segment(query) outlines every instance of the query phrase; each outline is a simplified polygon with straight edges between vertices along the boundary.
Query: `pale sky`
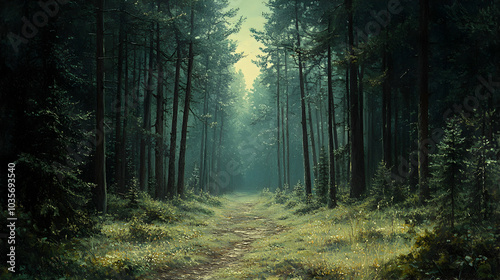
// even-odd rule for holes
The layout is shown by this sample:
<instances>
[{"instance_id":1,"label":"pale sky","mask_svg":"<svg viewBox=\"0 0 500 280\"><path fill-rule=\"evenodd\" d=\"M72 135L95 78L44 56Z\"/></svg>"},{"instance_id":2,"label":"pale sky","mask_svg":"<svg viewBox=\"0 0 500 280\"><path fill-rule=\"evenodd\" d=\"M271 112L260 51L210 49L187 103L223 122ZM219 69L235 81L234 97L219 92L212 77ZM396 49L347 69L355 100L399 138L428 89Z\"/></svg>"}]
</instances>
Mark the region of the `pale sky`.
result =
<instances>
[{"instance_id":1,"label":"pale sky","mask_svg":"<svg viewBox=\"0 0 500 280\"><path fill-rule=\"evenodd\" d=\"M260 71L256 65L251 62L255 60L257 55L262 54L259 47L264 47L251 36L250 28L254 28L257 30L262 30L265 22L262 12L269 11L265 4L265 0L229 0L229 8L239 8L238 17L242 16L246 18L245 22L242 25L240 32L236 34L232 34L229 38L238 42L237 52L243 52L247 56L243 58L235 65L236 71L241 69L245 77L246 87L248 89L252 88L254 79L259 75Z\"/></svg>"}]
</instances>

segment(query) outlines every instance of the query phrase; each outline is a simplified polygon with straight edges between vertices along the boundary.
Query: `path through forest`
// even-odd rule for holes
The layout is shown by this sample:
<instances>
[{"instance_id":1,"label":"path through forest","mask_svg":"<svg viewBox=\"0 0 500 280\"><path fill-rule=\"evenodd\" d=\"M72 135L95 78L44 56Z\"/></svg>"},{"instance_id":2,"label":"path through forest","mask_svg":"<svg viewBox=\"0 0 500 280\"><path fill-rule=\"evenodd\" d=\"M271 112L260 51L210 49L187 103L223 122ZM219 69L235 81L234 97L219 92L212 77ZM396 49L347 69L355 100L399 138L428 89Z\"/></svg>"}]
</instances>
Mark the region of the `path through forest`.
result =
<instances>
[{"instance_id":1,"label":"path through forest","mask_svg":"<svg viewBox=\"0 0 500 280\"><path fill-rule=\"evenodd\" d=\"M236 241L231 242L229 246L223 247L210 255L211 260L207 263L198 265L193 267L187 267L176 269L163 273L159 274L157 279L217 279L212 275L221 269L237 269L239 263L243 256L252 250L252 244L255 240L277 234L284 231L284 227L277 225L271 220L261 216L255 207L258 197L254 196L247 196L243 194L236 194L229 197L229 200L225 206L227 210L215 230L211 234L218 236L232 234L238 237Z\"/></svg>"}]
</instances>

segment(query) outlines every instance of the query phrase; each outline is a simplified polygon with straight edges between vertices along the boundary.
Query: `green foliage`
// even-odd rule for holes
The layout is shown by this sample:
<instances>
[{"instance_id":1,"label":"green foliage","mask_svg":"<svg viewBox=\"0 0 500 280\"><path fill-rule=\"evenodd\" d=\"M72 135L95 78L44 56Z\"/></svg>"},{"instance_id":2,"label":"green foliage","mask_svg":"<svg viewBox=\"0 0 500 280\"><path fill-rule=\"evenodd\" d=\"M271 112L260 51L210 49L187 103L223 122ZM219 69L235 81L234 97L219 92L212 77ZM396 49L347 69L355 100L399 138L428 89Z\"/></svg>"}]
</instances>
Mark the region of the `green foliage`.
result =
<instances>
[{"instance_id":1,"label":"green foliage","mask_svg":"<svg viewBox=\"0 0 500 280\"><path fill-rule=\"evenodd\" d=\"M327 154L323 146L321 149L319 161L317 166L317 170L318 178L315 179L315 189L316 199L322 204L326 204L329 199L328 193L329 195L329 162Z\"/></svg>"},{"instance_id":2,"label":"green foliage","mask_svg":"<svg viewBox=\"0 0 500 280\"><path fill-rule=\"evenodd\" d=\"M436 191L436 202L442 207L440 212L442 213L441 222L450 222L450 226L454 225L456 214L459 210L458 207L461 203L459 195L464 189L464 174L466 170L465 161L466 150L465 145L465 139L461 125L461 121L457 118L453 118L448 121L444 139L438 145L439 153L433 155L432 167L434 171L432 182Z\"/></svg>"},{"instance_id":3,"label":"green foliage","mask_svg":"<svg viewBox=\"0 0 500 280\"><path fill-rule=\"evenodd\" d=\"M397 195L397 201L401 195L397 193L396 186L395 182L391 179L391 170L387 167L385 162L381 161L378 166L377 170L374 176L373 181L372 187L370 190L370 194L369 198L368 198L373 209L382 209L392 205Z\"/></svg>"},{"instance_id":4,"label":"green foliage","mask_svg":"<svg viewBox=\"0 0 500 280\"><path fill-rule=\"evenodd\" d=\"M500 235L490 226L474 232L470 229L464 228L455 232L449 230L449 228L443 228L437 229L431 232L427 231L422 235L417 238L414 246L410 254L401 256L395 260L387 264L379 275L381 279L492 279L496 279L495 272L500 269L500 249L498 246L500 239Z\"/></svg>"},{"instance_id":5,"label":"green foliage","mask_svg":"<svg viewBox=\"0 0 500 280\"><path fill-rule=\"evenodd\" d=\"M481 219L490 217L492 213L497 212L499 209L495 207L500 199L499 194L500 170L500 163L497 159L496 154L498 148L492 143L484 136L474 137L474 142L471 147L467 150L472 156L466 161L471 175L467 181L470 185L467 195L471 198L468 202L467 205L476 221Z\"/></svg>"}]
</instances>

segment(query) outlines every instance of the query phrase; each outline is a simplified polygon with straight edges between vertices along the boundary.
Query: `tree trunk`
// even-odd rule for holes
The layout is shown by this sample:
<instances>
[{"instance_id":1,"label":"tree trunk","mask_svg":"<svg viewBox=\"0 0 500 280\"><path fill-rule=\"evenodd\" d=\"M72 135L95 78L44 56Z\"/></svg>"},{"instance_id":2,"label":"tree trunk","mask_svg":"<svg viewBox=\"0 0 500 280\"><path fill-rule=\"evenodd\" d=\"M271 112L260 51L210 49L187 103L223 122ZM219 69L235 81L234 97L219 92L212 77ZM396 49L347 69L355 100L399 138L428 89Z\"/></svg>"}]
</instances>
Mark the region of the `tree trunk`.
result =
<instances>
[{"instance_id":1,"label":"tree trunk","mask_svg":"<svg viewBox=\"0 0 500 280\"><path fill-rule=\"evenodd\" d=\"M383 135L383 158L385 163L387 167L392 167L392 156L391 151L392 147L391 142L392 135L391 134L391 85L390 87L391 79L391 74L392 68L390 64L390 60L389 55L385 49L383 55L382 62L382 66L383 70L386 74L385 78L383 82L382 109Z\"/></svg>"},{"instance_id":2,"label":"tree trunk","mask_svg":"<svg viewBox=\"0 0 500 280\"><path fill-rule=\"evenodd\" d=\"M285 132L285 119L284 106L281 106L281 133L283 146L282 151L283 172L283 183L284 185L287 184L287 180L286 157Z\"/></svg>"},{"instance_id":3,"label":"tree trunk","mask_svg":"<svg viewBox=\"0 0 500 280\"><path fill-rule=\"evenodd\" d=\"M428 114L429 102L428 79L428 69L429 63L428 59L429 45L429 32L428 28L429 16L429 0L420 0L419 35L418 46L418 81L417 83L419 95L418 130L419 135L418 160L419 167L418 169L420 193L420 200L423 204L430 196L428 183L429 169L429 152L427 142L429 137L428 130L429 121Z\"/></svg>"},{"instance_id":4,"label":"tree trunk","mask_svg":"<svg viewBox=\"0 0 500 280\"><path fill-rule=\"evenodd\" d=\"M352 170L351 169L351 125L350 114L351 108L350 103L351 105L350 98L350 88L349 67L347 67L345 74L346 81L345 85L346 89L344 97L345 110L344 115L344 132L346 133L345 144L349 147L344 155L345 159L345 172L344 176L345 176L344 180L350 183Z\"/></svg>"},{"instance_id":5,"label":"tree trunk","mask_svg":"<svg viewBox=\"0 0 500 280\"><path fill-rule=\"evenodd\" d=\"M121 178L122 164L120 152L122 139L121 135L122 129L121 125L122 119L122 92L123 63L124 57L123 53L125 32L124 27L125 24L123 10L123 2L121 2L120 7L120 14L118 44L117 72L117 82L116 97L115 104L113 109L115 112L115 178L115 182L117 185L117 189L118 193L124 194L124 186L120 183L124 181Z\"/></svg>"},{"instance_id":6,"label":"tree trunk","mask_svg":"<svg viewBox=\"0 0 500 280\"><path fill-rule=\"evenodd\" d=\"M314 178L318 178L318 172L317 168L318 164L317 154L316 147L316 141L314 132L314 128L312 118L311 107L310 102L308 99L307 105L308 123L311 142L311 150L313 161L313 174Z\"/></svg>"},{"instance_id":7,"label":"tree trunk","mask_svg":"<svg viewBox=\"0 0 500 280\"><path fill-rule=\"evenodd\" d=\"M104 120L105 116L104 87L104 20L103 16L104 0L96 0L96 63L97 67L96 72L96 95L97 99L96 118L96 142L95 165L95 181L96 185L94 192L97 211L105 215L107 211L107 198L106 175L105 140Z\"/></svg>"},{"instance_id":8,"label":"tree trunk","mask_svg":"<svg viewBox=\"0 0 500 280\"><path fill-rule=\"evenodd\" d=\"M288 59L286 49L285 51L285 76L286 88L285 86L286 94L286 171L287 175L286 179L286 183L290 186L291 182L290 181L290 153L289 132L289 97L288 76Z\"/></svg>"},{"instance_id":9,"label":"tree trunk","mask_svg":"<svg viewBox=\"0 0 500 280\"><path fill-rule=\"evenodd\" d=\"M358 77L358 66L355 57L354 44L353 21L352 0L346 0L346 6L348 13L348 30L349 42L350 64L349 68L350 74L350 97L351 105L350 103L351 133L351 160L352 168L351 191L350 196L354 198L359 198L365 192L366 186L365 178L364 153L362 123L359 101L357 75Z\"/></svg>"},{"instance_id":10,"label":"tree trunk","mask_svg":"<svg viewBox=\"0 0 500 280\"><path fill-rule=\"evenodd\" d=\"M304 176L305 190L306 196L312 195L311 177L309 157L307 126L306 108L305 99L305 92L303 72L302 57L301 42L299 30L298 15L298 2L299 1L295 0L295 24L297 40L299 72L299 80L301 99L301 108L302 122L301 120L302 128L302 137L304 172Z\"/></svg>"},{"instance_id":11,"label":"tree trunk","mask_svg":"<svg viewBox=\"0 0 500 280\"><path fill-rule=\"evenodd\" d=\"M139 175L140 185L140 189L144 191L148 190L149 171L150 167L151 155L150 151L149 144L151 125L151 104L152 86L153 52L153 36L151 32L150 46L149 49L149 68L147 72L147 82L144 103L143 126L144 134L141 138L140 157L140 170Z\"/></svg>"},{"instance_id":12,"label":"tree trunk","mask_svg":"<svg viewBox=\"0 0 500 280\"><path fill-rule=\"evenodd\" d=\"M191 96L192 82L192 77L194 57L193 49L194 31L194 10L195 9L191 8L191 17L190 21L191 27L191 37L189 45L188 64L187 80L183 118L181 137L180 149L179 160L178 168L179 168L178 174L178 178L177 193L184 199L184 184L185 162L186 150L187 130L189 114Z\"/></svg>"},{"instance_id":13,"label":"tree trunk","mask_svg":"<svg viewBox=\"0 0 500 280\"><path fill-rule=\"evenodd\" d=\"M125 44L125 65L124 88L124 107L123 124L122 139L120 143L120 152L119 152L121 164L120 163L121 171L121 175L119 179L119 185L124 192L125 190L126 183L127 177L127 161L126 154L127 132L127 127L129 111L129 105L128 101L129 95L129 82L128 73L129 69L128 64L128 44ZM135 60L135 51L134 53L134 62ZM124 39L127 41L127 38Z\"/></svg>"},{"instance_id":14,"label":"tree trunk","mask_svg":"<svg viewBox=\"0 0 500 280\"><path fill-rule=\"evenodd\" d=\"M178 111L179 95L180 93L179 88L180 80L180 76L182 57L180 41L177 35L177 46L176 53L177 51L176 62L176 69L174 81L173 100L172 115L171 126L170 143L169 156L168 173L167 190L167 194L168 198L172 199L176 193L175 182L175 167L176 153L177 133Z\"/></svg>"},{"instance_id":15,"label":"tree trunk","mask_svg":"<svg viewBox=\"0 0 500 280\"><path fill-rule=\"evenodd\" d=\"M210 178L212 182L208 184L210 188L211 186L211 189L209 189L211 194L216 195L218 194L218 187L217 183L218 183L216 169L216 136L217 138L216 130L217 126L215 124L213 127L212 143L211 168L209 174L209 178ZM214 121L217 122L219 108L218 97L217 91L216 93L215 100L216 105L215 103Z\"/></svg>"},{"instance_id":16,"label":"tree trunk","mask_svg":"<svg viewBox=\"0 0 500 280\"><path fill-rule=\"evenodd\" d=\"M278 174L277 172L278 180L278 188L282 187L281 167L280 160L280 62L279 49L276 50L277 56L277 66L276 64L277 72L277 93L276 91L277 97L276 96L277 106L277 112L276 110L277 116L277 160Z\"/></svg>"},{"instance_id":17,"label":"tree trunk","mask_svg":"<svg viewBox=\"0 0 500 280\"><path fill-rule=\"evenodd\" d=\"M156 23L157 31L157 38L156 42L157 54L157 68L158 72L157 83L157 98L156 119L155 130L156 134L155 149L155 168L156 188L155 195L157 199L165 199L164 172L164 104L163 81L164 77L163 68L163 64L161 59L160 32L160 26L158 22Z\"/></svg>"},{"instance_id":18,"label":"tree trunk","mask_svg":"<svg viewBox=\"0 0 500 280\"><path fill-rule=\"evenodd\" d=\"M328 138L329 160L329 195L328 208L335 208L337 205L336 192L335 165L334 142L334 138L335 124L334 126L335 118L334 100L333 93L332 68L332 61L331 44L329 39L328 48L327 61L328 101ZM331 24L329 19L329 23L328 30L330 34L330 26Z\"/></svg>"}]
</instances>

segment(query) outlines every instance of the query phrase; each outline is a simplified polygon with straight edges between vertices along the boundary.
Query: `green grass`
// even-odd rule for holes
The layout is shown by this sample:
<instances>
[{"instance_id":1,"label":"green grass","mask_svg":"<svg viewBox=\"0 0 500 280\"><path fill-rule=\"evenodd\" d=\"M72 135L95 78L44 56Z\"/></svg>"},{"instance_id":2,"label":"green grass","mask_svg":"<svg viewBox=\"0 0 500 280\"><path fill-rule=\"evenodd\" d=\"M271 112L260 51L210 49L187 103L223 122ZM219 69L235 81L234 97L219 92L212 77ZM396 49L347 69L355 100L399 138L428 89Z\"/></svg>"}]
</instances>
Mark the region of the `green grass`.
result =
<instances>
[{"instance_id":1,"label":"green grass","mask_svg":"<svg viewBox=\"0 0 500 280\"><path fill-rule=\"evenodd\" d=\"M292 193L276 202L275 195L268 192L259 195L239 193L220 198L189 193L186 200L176 199L166 203L153 200L147 195L139 194L132 200L111 195L109 201L109 214L98 222L99 232L89 237L73 239L59 242L47 243L54 257L44 263L45 267L35 279L154 279L158 272L179 268L184 269L213 261L213 257L223 253L236 241L240 239L233 230L242 228L278 227L277 234L268 233L255 239L249 250L230 266L213 271L212 279L297 279L371 279L377 276L381 267L398 256L409 253L415 236L428 227L416 227L404 223L409 214L399 212L393 208L377 211L366 211L366 204L342 204L334 209L308 205ZM252 209L245 212L240 211L243 203L250 203ZM245 222L234 220L233 214ZM265 219L251 219L258 216Z\"/></svg>"},{"instance_id":2,"label":"green grass","mask_svg":"<svg viewBox=\"0 0 500 280\"><path fill-rule=\"evenodd\" d=\"M147 195L139 194L132 205L129 199L110 195L107 216L101 218L98 224L99 232L89 237L77 238L56 242L46 242L47 251L53 256L48 260L44 260L43 267L37 274L28 279L137 279L149 275L153 275L159 270L165 270L177 267L192 266L206 261L223 246L228 246L236 237L229 235L213 235L218 221L222 219L224 198L215 198L205 194L197 195L188 192L186 200L175 200L167 203L153 200ZM21 272L17 279L25 279Z\"/></svg>"},{"instance_id":3,"label":"green grass","mask_svg":"<svg viewBox=\"0 0 500 280\"><path fill-rule=\"evenodd\" d=\"M306 207L298 201L294 207L290 207L285 203L281 204L276 202L271 194L264 194L259 198L256 207L256 215L271 219L278 225L285 228L284 232L257 240L252 244L253 250L244 256L242 261L238 268L224 269L216 273L215 279L283 279L286 275L287 279L367 279L375 277L382 265L401 254L406 254L410 251L415 233L424 230L405 224L403 215L392 208L385 211L363 212L363 205L341 205L333 210L322 207L301 215L297 210Z\"/></svg>"}]
</instances>

